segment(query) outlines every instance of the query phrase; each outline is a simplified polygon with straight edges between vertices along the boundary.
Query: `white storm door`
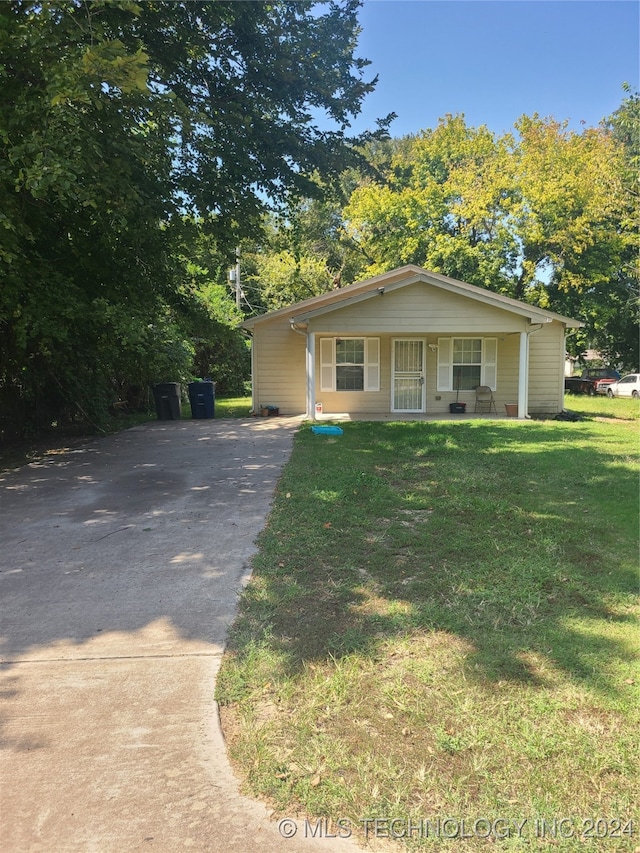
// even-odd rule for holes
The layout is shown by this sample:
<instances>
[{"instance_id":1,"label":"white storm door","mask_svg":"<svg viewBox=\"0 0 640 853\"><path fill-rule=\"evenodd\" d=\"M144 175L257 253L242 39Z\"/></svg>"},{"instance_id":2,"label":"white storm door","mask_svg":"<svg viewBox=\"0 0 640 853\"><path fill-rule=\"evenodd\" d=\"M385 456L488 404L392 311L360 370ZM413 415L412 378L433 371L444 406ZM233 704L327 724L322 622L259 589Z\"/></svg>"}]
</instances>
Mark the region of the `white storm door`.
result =
<instances>
[{"instance_id":1,"label":"white storm door","mask_svg":"<svg viewBox=\"0 0 640 853\"><path fill-rule=\"evenodd\" d=\"M392 389L392 412L420 413L425 411L426 394L425 379L425 349L423 340L409 339L393 340Z\"/></svg>"}]
</instances>

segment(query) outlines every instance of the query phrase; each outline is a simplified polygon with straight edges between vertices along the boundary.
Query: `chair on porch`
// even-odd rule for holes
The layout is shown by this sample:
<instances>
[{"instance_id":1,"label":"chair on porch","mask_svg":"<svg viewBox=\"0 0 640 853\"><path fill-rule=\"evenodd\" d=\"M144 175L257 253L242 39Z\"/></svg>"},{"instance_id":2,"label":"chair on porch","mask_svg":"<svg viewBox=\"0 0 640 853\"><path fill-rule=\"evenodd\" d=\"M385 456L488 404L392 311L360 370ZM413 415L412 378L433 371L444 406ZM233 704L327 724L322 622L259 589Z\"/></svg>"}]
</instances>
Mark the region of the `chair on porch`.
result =
<instances>
[{"instance_id":1,"label":"chair on porch","mask_svg":"<svg viewBox=\"0 0 640 853\"><path fill-rule=\"evenodd\" d=\"M491 388L488 386L481 385L476 387L476 398L474 412L484 412L489 413L493 410L497 415L497 411Z\"/></svg>"}]
</instances>

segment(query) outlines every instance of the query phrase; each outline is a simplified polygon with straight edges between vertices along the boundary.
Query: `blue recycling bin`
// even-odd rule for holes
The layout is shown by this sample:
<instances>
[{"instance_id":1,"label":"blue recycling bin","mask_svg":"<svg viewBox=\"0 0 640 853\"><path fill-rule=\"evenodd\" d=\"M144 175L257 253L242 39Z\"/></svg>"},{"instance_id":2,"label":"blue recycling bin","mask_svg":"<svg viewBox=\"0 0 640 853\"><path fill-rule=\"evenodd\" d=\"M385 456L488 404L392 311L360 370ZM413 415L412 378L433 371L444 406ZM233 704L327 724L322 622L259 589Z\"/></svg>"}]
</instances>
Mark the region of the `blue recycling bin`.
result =
<instances>
[{"instance_id":1,"label":"blue recycling bin","mask_svg":"<svg viewBox=\"0 0 640 853\"><path fill-rule=\"evenodd\" d=\"M215 417L215 383L210 381L189 382L188 391L192 414L192 418L197 419L211 419Z\"/></svg>"},{"instance_id":2,"label":"blue recycling bin","mask_svg":"<svg viewBox=\"0 0 640 853\"><path fill-rule=\"evenodd\" d=\"M179 420L181 416L180 398L181 392L179 383L157 383L153 387L154 398L158 420Z\"/></svg>"}]
</instances>

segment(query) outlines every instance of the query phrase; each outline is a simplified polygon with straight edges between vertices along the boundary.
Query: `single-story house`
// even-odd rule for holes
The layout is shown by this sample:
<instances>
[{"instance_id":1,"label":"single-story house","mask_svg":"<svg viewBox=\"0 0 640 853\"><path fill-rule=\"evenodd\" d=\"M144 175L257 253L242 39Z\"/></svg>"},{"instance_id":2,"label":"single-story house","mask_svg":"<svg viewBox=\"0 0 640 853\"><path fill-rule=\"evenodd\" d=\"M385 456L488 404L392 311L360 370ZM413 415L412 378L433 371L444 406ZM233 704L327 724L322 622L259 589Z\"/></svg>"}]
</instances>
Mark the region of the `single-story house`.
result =
<instances>
[{"instance_id":1,"label":"single-story house","mask_svg":"<svg viewBox=\"0 0 640 853\"><path fill-rule=\"evenodd\" d=\"M451 401L467 402L467 412L474 412L477 385L490 386L499 413L505 414L505 403L517 403L517 416L560 413L564 402L565 337L567 330L581 327L580 322L464 282L409 265L244 321L242 327L252 335L253 411L265 406L277 407L281 414L304 415L314 419L316 411L365 417L372 414L405 415L448 413Z\"/></svg>"}]
</instances>

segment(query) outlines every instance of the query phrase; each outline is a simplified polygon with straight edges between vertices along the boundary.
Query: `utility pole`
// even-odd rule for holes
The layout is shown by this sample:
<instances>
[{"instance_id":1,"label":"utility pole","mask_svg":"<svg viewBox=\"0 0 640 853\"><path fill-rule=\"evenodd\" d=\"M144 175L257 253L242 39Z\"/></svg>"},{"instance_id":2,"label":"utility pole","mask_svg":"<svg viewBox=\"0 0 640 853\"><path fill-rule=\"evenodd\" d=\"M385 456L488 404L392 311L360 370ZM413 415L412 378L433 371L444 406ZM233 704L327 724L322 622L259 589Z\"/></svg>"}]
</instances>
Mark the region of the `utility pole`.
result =
<instances>
[{"instance_id":1,"label":"utility pole","mask_svg":"<svg viewBox=\"0 0 640 853\"><path fill-rule=\"evenodd\" d=\"M241 303L241 284L240 261L240 247L237 247L236 252L235 280L236 294L236 305L239 310Z\"/></svg>"}]
</instances>

